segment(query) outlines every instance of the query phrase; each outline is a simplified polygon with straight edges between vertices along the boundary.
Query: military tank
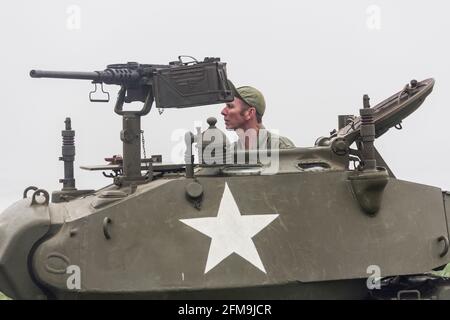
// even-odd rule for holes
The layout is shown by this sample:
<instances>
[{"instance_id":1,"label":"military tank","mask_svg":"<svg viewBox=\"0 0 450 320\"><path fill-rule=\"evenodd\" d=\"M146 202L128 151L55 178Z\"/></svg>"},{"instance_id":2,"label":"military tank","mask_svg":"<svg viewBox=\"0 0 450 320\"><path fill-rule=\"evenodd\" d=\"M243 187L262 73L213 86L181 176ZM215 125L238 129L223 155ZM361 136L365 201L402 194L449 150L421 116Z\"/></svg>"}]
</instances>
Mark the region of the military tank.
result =
<instances>
[{"instance_id":1,"label":"military tank","mask_svg":"<svg viewBox=\"0 0 450 320\"><path fill-rule=\"evenodd\" d=\"M209 128L203 132L186 133L185 164L164 164L160 155L141 158L140 118L149 112L154 101L158 108L191 107L231 101L234 95L227 79L225 64L214 58L207 58L202 62L185 63L181 59L168 65L142 65L135 63L108 66L104 72L69 72L31 71L31 76L90 80L97 86L105 83L121 85L115 111L123 120L122 141L124 155L107 158L107 164L81 167L91 171L101 171L111 183L98 190L80 190L76 188L74 175L75 147L70 118L65 121L61 159L64 163L63 188L50 194L44 189L33 186L25 188L23 197L0 214L0 290L13 299L95 299L128 298L161 299L400 299L405 298L448 299L449 280L428 272L441 269L449 262L450 194L436 187L397 179L374 146L374 141L393 127L400 128L402 121L419 107L433 90L434 80L411 81L400 91L372 107L366 94L358 116L339 115L337 128L328 135L317 139L313 147L301 148L240 151L229 148L227 139L215 125L216 119L208 118ZM145 107L136 111L123 111L123 103L142 101ZM198 150L198 161L195 156L195 144Z\"/></svg>"}]
</instances>

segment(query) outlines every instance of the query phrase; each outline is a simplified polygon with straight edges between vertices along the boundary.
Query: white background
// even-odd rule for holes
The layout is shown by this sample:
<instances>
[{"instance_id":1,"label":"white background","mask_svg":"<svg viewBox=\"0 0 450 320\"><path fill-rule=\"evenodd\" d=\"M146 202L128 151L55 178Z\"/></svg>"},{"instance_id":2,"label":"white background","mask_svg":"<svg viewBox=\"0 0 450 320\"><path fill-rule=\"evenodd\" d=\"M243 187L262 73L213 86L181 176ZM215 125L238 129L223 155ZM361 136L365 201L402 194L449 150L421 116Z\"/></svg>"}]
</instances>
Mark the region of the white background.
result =
<instances>
[{"instance_id":1,"label":"white background","mask_svg":"<svg viewBox=\"0 0 450 320\"><path fill-rule=\"evenodd\" d=\"M31 69L87 71L103 70L107 64L133 61L164 64L176 59L179 54L189 54L201 59L205 56L217 56L227 63L229 77L238 85L251 85L260 89L266 97L267 107L264 123L270 129L276 129L300 146L312 146L317 137L326 135L336 127L338 114L357 114L362 105L362 94L369 94L373 105L401 89L411 79L436 78L436 84L433 92L420 109L403 121L403 131L391 130L375 142L377 147L398 178L450 189L450 145L448 135L450 120L449 100L450 96L450 4L446 1L366 1L358 0L336 1L208 1L204 0L176 1L80 1L2 1L0 16L1 48L0 99L1 103L0 210L21 198L23 189L32 184L51 191L61 188L57 180L63 176L62 162L58 161L65 116L70 116L76 133L76 166L102 164L104 157L122 153L119 137L121 118L113 113L114 100L107 104L90 103L87 98L92 85L87 81L42 79L31 79L28 74ZM166 110L161 117L155 109L142 120L148 153L162 154L165 162L171 162L171 155L179 142L171 139L178 128L194 131L195 121L205 123L206 117L215 116L219 119L219 128L224 128L220 115L221 105L180 110ZM76 170L77 188L98 188L111 182L100 174ZM112 97L116 97L117 87L108 87Z\"/></svg>"}]
</instances>

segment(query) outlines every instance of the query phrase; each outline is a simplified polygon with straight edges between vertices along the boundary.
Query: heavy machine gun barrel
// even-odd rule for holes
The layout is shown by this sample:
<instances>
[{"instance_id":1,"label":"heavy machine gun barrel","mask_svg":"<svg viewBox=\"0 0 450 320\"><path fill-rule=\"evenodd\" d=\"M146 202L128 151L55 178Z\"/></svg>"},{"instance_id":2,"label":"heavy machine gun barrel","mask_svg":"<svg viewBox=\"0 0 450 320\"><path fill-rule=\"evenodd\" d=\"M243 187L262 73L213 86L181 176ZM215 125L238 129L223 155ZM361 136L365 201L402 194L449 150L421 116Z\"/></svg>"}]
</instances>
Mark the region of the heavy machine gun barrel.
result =
<instances>
[{"instance_id":1,"label":"heavy machine gun barrel","mask_svg":"<svg viewBox=\"0 0 450 320\"><path fill-rule=\"evenodd\" d=\"M150 78L155 69L146 70L139 66L123 64L119 65L112 65L103 71L84 72L74 71L57 71L35 70L30 70L30 76L33 78L49 78L66 79L91 80L95 83L100 83L120 85L131 86L138 84L140 80L144 77Z\"/></svg>"},{"instance_id":2,"label":"heavy machine gun barrel","mask_svg":"<svg viewBox=\"0 0 450 320\"><path fill-rule=\"evenodd\" d=\"M31 70L29 75L33 78L49 78L68 79L91 80L96 81L100 81L100 72L76 72L56 71Z\"/></svg>"},{"instance_id":3,"label":"heavy machine gun barrel","mask_svg":"<svg viewBox=\"0 0 450 320\"><path fill-rule=\"evenodd\" d=\"M91 80L95 83L101 83L119 85L124 85L128 87L132 87L141 84L150 84L149 82L158 69L169 69L169 65L140 64L135 62L129 62L125 64L114 64L108 65L104 71L83 72L75 71L57 71L35 70L30 70L30 76L33 78L49 78L66 79Z\"/></svg>"}]
</instances>

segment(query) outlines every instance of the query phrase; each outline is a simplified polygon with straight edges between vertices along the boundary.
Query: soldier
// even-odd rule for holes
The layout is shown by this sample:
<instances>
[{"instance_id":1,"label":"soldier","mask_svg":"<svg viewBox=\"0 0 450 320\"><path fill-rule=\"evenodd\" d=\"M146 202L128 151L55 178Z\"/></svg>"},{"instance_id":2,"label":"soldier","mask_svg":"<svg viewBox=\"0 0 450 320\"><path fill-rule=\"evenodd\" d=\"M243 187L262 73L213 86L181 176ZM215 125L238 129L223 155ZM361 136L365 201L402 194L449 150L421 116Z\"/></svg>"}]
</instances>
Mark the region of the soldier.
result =
<instances>
[{"instance_id":1,"label":"soldier","mask_svg":"<svg viewBox=\"0 0 450 320\"><path fill-rule=\"evenodd\" d=\"M279 149L295 148L294 142L285 137L276 135L266 130L262 123L262 118L265 111L265 102L264 97L260 91L253 87L249 86L244 86L237 88L229 81L231 87L235 98L232 102L227 103L221 112L224 117L226 129L235 131L240 139L232 146L236 149L243 149L247 150L252 149L263 148L265 143L268 150L271 148L277 149L277 147L271 143L273 142L277 144Z\"/></svg>"}]
</instances>

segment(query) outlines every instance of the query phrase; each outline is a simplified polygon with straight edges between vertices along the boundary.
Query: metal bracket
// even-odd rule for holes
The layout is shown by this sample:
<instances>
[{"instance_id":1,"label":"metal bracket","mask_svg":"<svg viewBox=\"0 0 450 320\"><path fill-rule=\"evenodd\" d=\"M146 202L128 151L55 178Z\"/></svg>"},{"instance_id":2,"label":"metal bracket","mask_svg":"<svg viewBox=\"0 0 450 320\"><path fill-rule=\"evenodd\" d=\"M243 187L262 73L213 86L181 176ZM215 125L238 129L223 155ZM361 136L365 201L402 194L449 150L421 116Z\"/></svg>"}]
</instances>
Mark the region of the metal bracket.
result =
<instances>
[{"instance_id":1,"label":"metal bracket","mask_svg":"<svg viewBox=\"0 0 450 320\"><path fill-rule=\"evenodd\" d=\"M123 110L123 106L125 102L126 92L127 94L127 89L125 86L121 86L121 88L119 91L117 100L115 105L115 109L114 110L116 114L121 115L130 115L143 116L147 115L150 111L151 110L154 99L153 95L151 90L148 91L145 99L143 108L141 110L135 111L125 111Z\"/></svg>"},{"instance_id":2,"label":"metal bracket","mask_svg":"<svg viewBox=\"0 0 450 320\"><path fill-rule=\"evenodd\" d=\"M113 170L113 173L107 173L103 171L102 173L104 177L109 178L114 178L119 176L121 170Z\"/></svg>"},{"instance_id":3,"label":"metal bracket","mask_svg":"<svg viewBox=\"0 0 450 320\"><path fill-rule=\"evenodd\" d=\"M385 188L389 180L389 177L386 169L382 167L377 167L376 170L370 171L354 171L348 178L351 184L352 191L362 210L370 216L374 216L380 209Z\"/></svg>"}]
</instances>

